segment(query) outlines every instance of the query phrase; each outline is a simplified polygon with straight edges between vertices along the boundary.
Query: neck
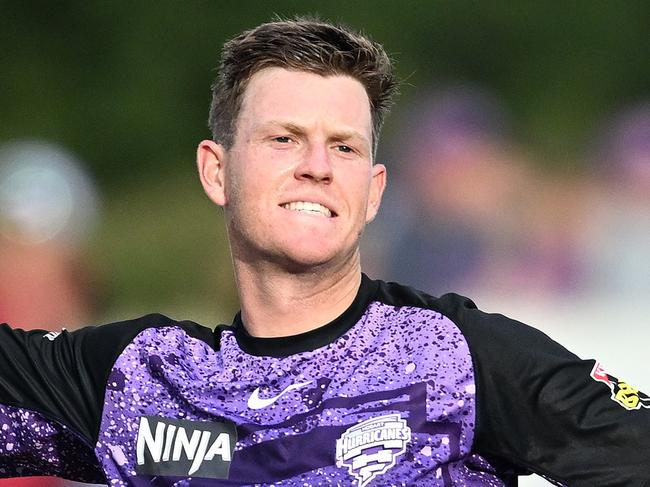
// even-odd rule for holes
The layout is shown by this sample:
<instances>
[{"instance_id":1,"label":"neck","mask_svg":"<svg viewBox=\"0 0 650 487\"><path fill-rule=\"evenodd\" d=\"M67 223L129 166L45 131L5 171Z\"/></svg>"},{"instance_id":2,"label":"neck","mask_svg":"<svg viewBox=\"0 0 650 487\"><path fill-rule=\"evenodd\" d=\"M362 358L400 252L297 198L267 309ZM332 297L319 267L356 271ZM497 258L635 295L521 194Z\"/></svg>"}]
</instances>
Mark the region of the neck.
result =
<instances>
[{"instance_id":1,"label":"neck","mask_svg":"<svg viewBox=\"0 0 650 487\"><path fill-rule=\"evenodd\" d=\"M335 319L347 309L356 297L361 281L360 259L357 251L352 259L338 269L313 268L304 272L291 272L269 265L251 264L234 259L234 267L241 307L241 317L248 333L257 337L277 337L294 335L306 332L319 327Z\"/></svg>"}]
</instances>

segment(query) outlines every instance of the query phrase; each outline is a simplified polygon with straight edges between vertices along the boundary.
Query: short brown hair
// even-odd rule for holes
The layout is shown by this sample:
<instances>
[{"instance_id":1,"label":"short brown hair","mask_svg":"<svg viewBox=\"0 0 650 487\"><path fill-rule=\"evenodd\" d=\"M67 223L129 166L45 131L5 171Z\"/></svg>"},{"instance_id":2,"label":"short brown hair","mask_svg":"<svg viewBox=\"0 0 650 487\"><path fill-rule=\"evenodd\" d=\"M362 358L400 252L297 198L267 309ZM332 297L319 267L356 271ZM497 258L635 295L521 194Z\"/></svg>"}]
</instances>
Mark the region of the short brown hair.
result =
<instances>
[{"instance_id":1,"label":"short brown hair","mask_svg":"<svg viewBox=\"0 0 650 487\"><path fill-rule=\"evenodd\" d=\"M209 118L209 124L214 141L229 149L234 141L237 120L241 106L243 94L251 77L257 72L268 67L280 67L292 70L311 72L325 76L332 75L348 75L359 81L364 86L370 102L373 131L373 149L376 149L383 121L391 106L399 85L391 61L381 45L363 35L343 26L330 24L317 19L297 18L293 20L278 20L262 24L235 37L224 45L218 76L212 86L212 100Z\"/></svg>"}]
</instances>

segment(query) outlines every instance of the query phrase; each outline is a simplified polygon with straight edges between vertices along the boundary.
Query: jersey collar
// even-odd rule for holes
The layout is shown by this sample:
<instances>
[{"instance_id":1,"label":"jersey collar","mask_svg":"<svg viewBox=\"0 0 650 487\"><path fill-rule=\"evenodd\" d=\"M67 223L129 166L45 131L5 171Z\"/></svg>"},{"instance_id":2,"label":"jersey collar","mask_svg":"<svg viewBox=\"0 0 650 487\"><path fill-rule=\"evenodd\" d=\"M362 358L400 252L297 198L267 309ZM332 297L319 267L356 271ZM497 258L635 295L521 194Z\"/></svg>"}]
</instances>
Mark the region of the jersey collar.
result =
<instances>
[{"instance_id":1,"label":"jersey collar","mask_svg":"<svg viewBox=\"0 0 650 487\"><path fill-rule=\"evenodd\" d=\"M238 343L242 350L252 355L263 356L283 357L316 349L328 345L345 333L360 320L372 298L376 293L378 286L378 282L372 280L362 273L360 288L352 304L338 317L325 325L301 334L283 337L271 338L262 338L251 336L246 330L241 319L241 311L236 314L233 321L234 332Z\"/></svg>"}]
</instances>

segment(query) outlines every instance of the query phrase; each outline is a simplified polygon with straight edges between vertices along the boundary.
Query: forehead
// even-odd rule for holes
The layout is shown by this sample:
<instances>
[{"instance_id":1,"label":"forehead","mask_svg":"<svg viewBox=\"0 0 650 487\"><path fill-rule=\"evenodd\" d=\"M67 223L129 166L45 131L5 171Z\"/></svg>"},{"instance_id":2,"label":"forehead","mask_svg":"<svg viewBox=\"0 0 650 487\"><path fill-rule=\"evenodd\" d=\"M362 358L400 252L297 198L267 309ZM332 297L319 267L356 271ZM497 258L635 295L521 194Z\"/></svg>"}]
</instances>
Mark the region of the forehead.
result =
<instances>
[{"instance_id":1,"label":"forehead","mask_svg":"<svg viewBox=\"0 0 650 487\"><path fill-rule=\"evenodd\" d=\"M239 128L250 128L274 120L284 120L305 126L320 125L334 125L339 129L348 129L363 133L370 141L371 129L371 120L370 103L365 89L361 83L352 77L344 75L323 76L315 73L274 67L261 70L252 76L244 93L238 124Z\"/></svg>"}]
</instances>

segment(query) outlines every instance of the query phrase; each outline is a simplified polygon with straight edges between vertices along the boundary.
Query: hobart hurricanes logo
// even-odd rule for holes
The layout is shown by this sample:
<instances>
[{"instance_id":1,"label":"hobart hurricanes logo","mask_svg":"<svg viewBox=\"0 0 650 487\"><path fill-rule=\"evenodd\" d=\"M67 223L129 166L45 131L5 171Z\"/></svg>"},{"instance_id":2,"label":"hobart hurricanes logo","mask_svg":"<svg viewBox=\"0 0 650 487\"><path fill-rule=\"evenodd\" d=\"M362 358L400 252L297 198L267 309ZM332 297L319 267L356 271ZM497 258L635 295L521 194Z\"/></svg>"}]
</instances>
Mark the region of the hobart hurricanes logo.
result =
<instances>
[{"instance_id":1,"label":"hobart hurricanes logo","mask_svg":"<svg viewBox=\"0 0 650 487\"><path fill-rule=\"evenodd\" d=\"M192 476L206 478L227 478L237 437L235 425L230 422L202 422L164 418L153 416L145 416L140 418L137 442L137 473L145 475L180 476Z\"/></svg>"},{"instance_id":2,"label":"hobart hurricanes logo","mask_svg":"<svg viewBox=\"0 0 650 487\"><path fill-rule=\"evenodd\" d=\"M590 376L596 381L605 383L611 389L611 399L623 407L628 410L639 410L641 407L650 409L650 397L624 381L620 380L613 376L607 373L600 363L596 362Z\"/></svg>"},{"instance_id":3,"label":"hobart hurricanes logo","mask_svg":"<svg viewBox=\"0 0 650 487\"><path fill-rule=\"evenodd\" d=\"M366 420L347 429L336 442L336 460L339 467L348 467L349 472L358 480L358 487L364 487L375 477L382 474L395 465L397 457L404 453L407 445L411 438L411 430L398 412Z\"/></svg>"}]
</instances>

